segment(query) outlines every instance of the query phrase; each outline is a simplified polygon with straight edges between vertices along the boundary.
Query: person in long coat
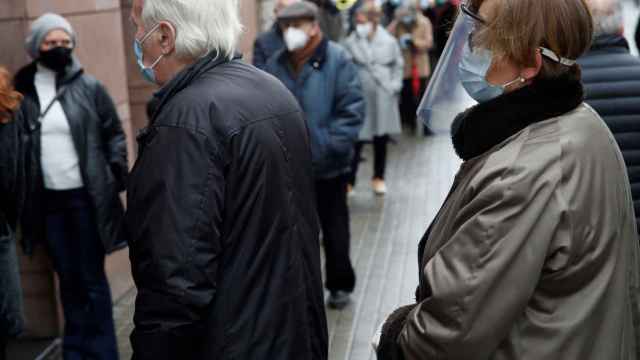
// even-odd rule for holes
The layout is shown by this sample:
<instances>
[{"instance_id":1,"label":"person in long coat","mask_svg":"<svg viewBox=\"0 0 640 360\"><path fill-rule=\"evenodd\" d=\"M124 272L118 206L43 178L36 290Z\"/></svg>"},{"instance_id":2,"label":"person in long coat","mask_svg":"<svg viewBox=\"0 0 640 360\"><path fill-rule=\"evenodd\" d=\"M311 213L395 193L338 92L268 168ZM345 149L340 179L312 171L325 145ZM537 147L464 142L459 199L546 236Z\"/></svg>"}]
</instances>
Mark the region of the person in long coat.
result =
<instances>
[{"instance_id":1,"label":"person in long coat","mask_svg":"<svg viewBox=\"0 0 640 360\"><path fill-rule=\"evenodd\" d=\"M385 194L387 190L384 179L386 166L387 148L389 136L401 133L400 113L397 106L399 95L403 85L404 60L400 47L397 41L380 23L382 11L374 2L366 2L355 11L356 29L345 41L344 45L351 55L358 68L366 104L365 122L359 134L359 141L355 147L355 155L353 159L350 183L351 187L355 186L362 148L365 141L372 141L374 148L374 173L372 181L372 187L374 192L379 195Z\"/></svg>"},{"instance_id":2,"label":"person in long coat","mask_svg":"<svg viewBox=\"0 0 640 360\"><path fill-rule=\"evenodd\" d=\"M429 52L434 46L433 26L430 20L421 13L415 4L408 3L396 9L394 19L387 28L390 33L398 39L401 47L404 59L404 77L399 106L403 124L412 129L416 128L416 111L428 84L431 73L431 66Z\"/></svg>"}]
</instances>

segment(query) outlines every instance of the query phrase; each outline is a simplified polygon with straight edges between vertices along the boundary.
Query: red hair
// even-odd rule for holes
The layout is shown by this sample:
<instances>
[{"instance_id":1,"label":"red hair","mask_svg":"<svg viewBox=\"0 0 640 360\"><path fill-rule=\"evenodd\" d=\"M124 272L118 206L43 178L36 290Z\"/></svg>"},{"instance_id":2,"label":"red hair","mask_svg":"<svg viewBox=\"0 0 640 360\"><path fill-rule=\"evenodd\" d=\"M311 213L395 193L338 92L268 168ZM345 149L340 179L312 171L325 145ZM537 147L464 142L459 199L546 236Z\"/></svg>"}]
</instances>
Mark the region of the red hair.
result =
<instances>
[{"instance_id":1,"label":"red hair","mask_svg":"<svg viewBox=\"0 0 640 360\"><path fill-rule=\"evenodd\" d=\"M11 118L5 118L7 114L11 114L19 106L22 99L22 95L14 90L11 80L11 76L7 69L1 66L0 67L0 123L4 123L8 122Z\"/></svg>"}]
</instances>

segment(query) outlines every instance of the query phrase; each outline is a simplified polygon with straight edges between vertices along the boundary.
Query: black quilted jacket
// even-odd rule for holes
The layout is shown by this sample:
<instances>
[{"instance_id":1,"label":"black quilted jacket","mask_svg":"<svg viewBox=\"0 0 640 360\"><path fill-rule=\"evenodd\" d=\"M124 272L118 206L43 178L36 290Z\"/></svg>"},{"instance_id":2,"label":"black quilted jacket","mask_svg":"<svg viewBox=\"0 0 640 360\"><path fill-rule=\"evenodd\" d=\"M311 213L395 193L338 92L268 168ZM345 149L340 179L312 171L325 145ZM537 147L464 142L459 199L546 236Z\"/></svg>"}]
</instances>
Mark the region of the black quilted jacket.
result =
<instances>
[{"instance_id":1,"label":"black quilted jacket","mask_svg":"<svg viewBox=\"0 0 640 360\"><path fill-rule=\"evenodd\" d=\"M591 49L578 61L582 68L582 77L585 93L585 101L595 109L602 117L612 132L623 154L629 177L638 227L640 230L640 174L640 59L630 54L628 42L622 36L601 36L596 39Z\"/></svg>"}]
</instances>

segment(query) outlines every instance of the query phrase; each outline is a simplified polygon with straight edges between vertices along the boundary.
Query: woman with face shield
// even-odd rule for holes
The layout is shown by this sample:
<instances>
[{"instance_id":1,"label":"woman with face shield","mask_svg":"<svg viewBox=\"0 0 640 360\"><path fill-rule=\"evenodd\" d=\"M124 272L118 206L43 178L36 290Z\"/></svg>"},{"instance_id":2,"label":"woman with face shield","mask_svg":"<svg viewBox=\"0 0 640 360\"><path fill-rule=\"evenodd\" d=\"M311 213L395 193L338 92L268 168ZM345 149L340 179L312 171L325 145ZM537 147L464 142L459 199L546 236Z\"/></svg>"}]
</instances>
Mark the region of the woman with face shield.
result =
<instances>
[{"instance_id":1,"label":"woman with face shield","mask_svg":"<svg viewBox=\"0 0 640 360\"><path fill-rule=\"evenodd\" d=\"M591 45L592 18L584 0L473 0L463 4L446 51L423 106L425 116L450 110L451 102L438 103L435 92L461 88L477 103L456 116L452 129L453 146L463 161L447 199L419 244L419 280L415 303L396 310L382 326L380 341L375 343L379 359L491 359L590 360L639 358L638 243L631 194L622 157L613 137L597 113L583 102L580 68L574 61Z\"/></svg>"}]
</instances>

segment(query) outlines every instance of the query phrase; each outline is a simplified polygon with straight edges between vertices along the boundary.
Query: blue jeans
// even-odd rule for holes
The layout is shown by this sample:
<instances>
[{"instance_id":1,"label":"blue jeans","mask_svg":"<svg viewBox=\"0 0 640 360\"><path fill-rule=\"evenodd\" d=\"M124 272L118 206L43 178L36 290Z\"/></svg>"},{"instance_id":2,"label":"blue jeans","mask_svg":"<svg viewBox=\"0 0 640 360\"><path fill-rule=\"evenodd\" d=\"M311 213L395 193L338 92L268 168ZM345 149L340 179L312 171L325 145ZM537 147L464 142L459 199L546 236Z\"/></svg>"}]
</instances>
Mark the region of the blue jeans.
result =
<instances>
[{"instance_id":1,"label":"blue jeans","mask_svg":"<svg viewBox=\"0 0 640 360\"><path fill-rule=\"evenodd\" d=\"M63 355L65 360L97 359L104 360L118 359L117 345L113 320L111 293L104 269L105 251L98 234L93 207L89 196L84 189L64 191L45 191L47 243L54 267L59 277L61 298L65 319L65 331L63 345Z\"/></svg>"}]
</instances>

